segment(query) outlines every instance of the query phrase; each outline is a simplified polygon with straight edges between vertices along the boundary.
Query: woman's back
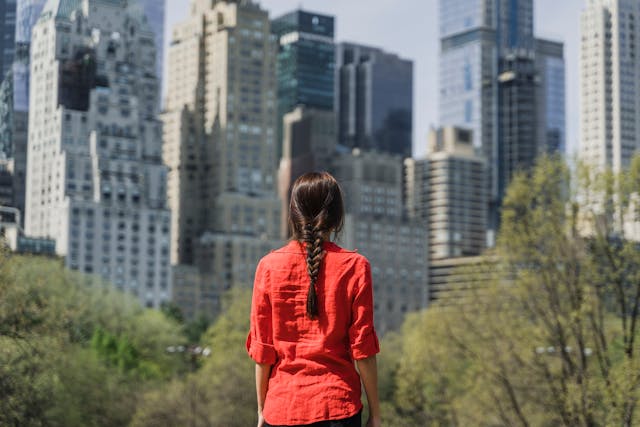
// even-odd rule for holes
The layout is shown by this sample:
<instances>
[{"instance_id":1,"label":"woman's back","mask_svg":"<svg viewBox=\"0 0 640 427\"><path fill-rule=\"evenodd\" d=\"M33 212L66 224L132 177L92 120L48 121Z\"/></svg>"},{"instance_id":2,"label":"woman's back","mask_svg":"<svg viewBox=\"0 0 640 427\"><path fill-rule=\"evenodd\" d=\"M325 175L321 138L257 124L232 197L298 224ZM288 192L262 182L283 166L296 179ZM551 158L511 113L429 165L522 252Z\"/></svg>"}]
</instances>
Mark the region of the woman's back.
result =
<instances>
[{"instance_id":1,"label":"woman's back","mask_svg":"<svg viewBox=\"0 0 640 427\"><path fill-rule=\"evenodd\" d=\"M331 233L337 235L344 223L344 210L341 190L337 182L329 173L307 173L297 179L291 190L289 221L292 237L290 244L265 256L257 266L253 295L250 330L247 340L247 350L256 363L256 388L259 414L258 427L273 425L305 425L337 421L335 425L346 426L359 425L362 407L360 378L364 383L370 408L369 426L380 425L375 354L379 352L379 345L373 324L373 300L370 268L367 259L353 251L345 251L329 241ZM355 359L359 372L354 368Z\"/></svg>"},{"instance_id":2,"label":"woman's back","mask_svg":"<svg viewBox=\"0 0 640 427\"><path fill-rule=\"evenodd\" d=\"M267 353L278 361L272 370L264 413L267 419L276 424L306 423L356 414L360 409L360 379L352 361L378 352L378 343L373 329L371 305L372 296L369 263L365 258L354 251L347 251L330 242L323 243L324 257L316 285L318 315L316 319L308 318L306 311L308 277L305 249L301 243L292 240L288 245L265 256L259 264L254 287L254 305L262 303L266 312L270 309L271 325L266 325L264 337L250 335L248 341L249 353L253 356ZM260 313L256 312L251 323L260 324ZM269 338L269 333L273 341L265 343Z\"/></svg>"}]
</instances>

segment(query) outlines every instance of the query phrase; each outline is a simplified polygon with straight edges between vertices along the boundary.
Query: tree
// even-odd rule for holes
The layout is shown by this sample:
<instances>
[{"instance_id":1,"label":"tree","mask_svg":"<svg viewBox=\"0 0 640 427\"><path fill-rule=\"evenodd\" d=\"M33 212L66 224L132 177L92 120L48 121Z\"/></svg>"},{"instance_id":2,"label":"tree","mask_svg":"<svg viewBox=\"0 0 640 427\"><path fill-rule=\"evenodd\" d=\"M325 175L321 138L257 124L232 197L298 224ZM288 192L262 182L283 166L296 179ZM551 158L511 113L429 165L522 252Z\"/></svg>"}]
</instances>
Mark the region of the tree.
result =
<instances>
[{"instance_id":1,"label":"tree","mask_svg":"<svg viewBox=\"0 0 640 427\"><path fill-rule=\"evenodd\" d=\"M234 289L225 295L223 312L202 337L202 345L211 349L210 357L193 361L201 367L195 372L190 374L182 381L175 381L160 390L153 390L145 395L132 422L132 426L191 426L202 427L223 425L231 427L251 425L257 422L253 363L246 353L245 342L249 328L249 318L251 298L251 291Z\"/></svg>"},{"instance_id":2,"label":"tree","mask_svg":"<svg viewBox=\"0 0 640 427\"><path fill-rule=\"evenodd\" d=\"M560 159L543 157L533 170L515 176L503 202L501 231L495 251L488 256L489 262L470 268L477 284L462 307L432 307L425 313L409 318L403 329L403 351L396 376L396 387L391 404L395 413L416 424L441 425L587 426L606 425L633 425L638 422L636 412L640 379L637 332L640 310L640 253L637 241L629 233L629 212L640 212L640 159L636 158L629 169L616 176L610 172L598 173L581 165L572 173Z\"/></svg>"},{"instance_id":3,"label":"tree","mask_svg":"<svg viewBox=\"0 0 640 427\"><path fill-rule=\"evenodd\" d=\"M61 426L80 425L107 426L128 424L135 410L139 395L179 372L182 364L165 353L167 345L184 341L178 324L157 311L144 309L132 297L110 289L106 286L87 287L83 275L65 270L60 261L37 257L14 256L0 251L0 425L38 426L43 425Z\"/></svg>"}]
</instances>

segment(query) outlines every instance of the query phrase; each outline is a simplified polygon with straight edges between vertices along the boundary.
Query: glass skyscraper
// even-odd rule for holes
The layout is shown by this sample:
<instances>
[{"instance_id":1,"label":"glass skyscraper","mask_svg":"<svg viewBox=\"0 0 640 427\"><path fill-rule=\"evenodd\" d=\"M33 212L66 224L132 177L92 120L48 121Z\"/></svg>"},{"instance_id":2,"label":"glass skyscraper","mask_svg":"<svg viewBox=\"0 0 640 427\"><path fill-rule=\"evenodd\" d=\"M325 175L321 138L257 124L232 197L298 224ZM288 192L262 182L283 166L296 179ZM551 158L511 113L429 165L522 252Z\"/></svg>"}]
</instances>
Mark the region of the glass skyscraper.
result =
<instances>
[{"instance_id":1,"label":"glass skyscraper","mask_svg":"<svg viewBox=\"0 0 640 427\"><path fill-rule=\"evenodd\" d=\"M13 61L12 70L13 100L14 111L24 112L28 112L29 94L29 61L31 37L31 31L38 19L47 0L18 0L16 11L16 23L15 32L16 54Z\"/></svg>"},{"instance_id":2,"label":"glass skyscraper","mask_svg":"<svg viewBox=\"0 0 640 427\"><path fill-rule=\"evenodd\" d=\"M2 19L0 27L0 68L2 72L2 80L9 70L13 61L15 50L16 11L16 0L0 0L0 19Z\"/></svg>"},{"instance_id":3,"label":"glass skyscraper","mask_svg":"<svg viewBox=\"0 0 640 427\"><path fill-rule=\"evenodd\" d=\"M502 197L515 171L531 166L539 153L564 149L564 65L562 44L535 39L533 32L533 0L440 0L440 28L441 44L440 67L440 124L460 126L472 130L474 145L480 148L488 163L489 206L488 229L497 231Z\"/></svg>"},{"instance_id":4,"label":"glass skyscraper","mask_svg":"<svg viewBox=\"0 0 640 427\"><path fill-rule=\"evenodd\" d=\"M33 27L37 21L46 2L46 0L17 0L16 17L15 38L16 44L30 43L31 39L31 32Z\"/></svg>"},{"instance_id":5,"label":"glass skyscraper","mask_svg":"<svg viewBox=\"0 0 640 427\"><path fill-rule=\"evenodd\" d=\"M153 31L155 36L156 54L156 74L159 80L162 80L164 59L164 37L165 15L165 0L136 0L144 12L147 22Z\"/></svg>"},{"instance_id":6,"label":"glass skyscraper","mask_svg":"<svg viewBox=\"0 0 640 427\"><path fill-rule=\"evenodd\" d=\"M403 59L395 54L385 52L378 48L348 43L340 43L336 57L337 77L337 94L338 140L340 144L350 148L370 149L385 153L398 154L409 158L412 153L413 66L412 61Z\"/></svg>"},{"instance_id":7,"label":"glass skyscraper","mask_svg":"<svg viewBox=\"0 0 640 427\"><path fill-rule=\"evenodd\" d=\"M301 104L307 107L326 109L333 109L335 55L334 34L334 17L297 10L272 20L272 31L278 38L279 43L278 64L278 96L288 113L294 106Z\"/></svg>"},{"instance_id":8,"label":"glass skyscraper","mask_svg":"<svg viewBox=\"0 0 640 427\"><path fill-rule=\"evenodd\" d=\"M563 55L563 44L546 40L536 39L536 66L538 73L537 99L539 115L538 122L538 137L545 151L549 153L557 152L564 153L566 149L565 130L565 65Z\"/></svg>"},{"instance_id":9,"label":"glass skyscraper","mask_svg":"<svg viewBox=\"0 0 640 427\"><path fill-rule=\"evenodd\" d=\"M278 158L282 153L283 119L284 115L294 110L296 106L303 106L308 109L333 110L334 102L335 53L334 34L334 17L300 10L296 10L273 20L271 30L278 40L277 68L278 104Z\"/></svg>"}]
</instances>

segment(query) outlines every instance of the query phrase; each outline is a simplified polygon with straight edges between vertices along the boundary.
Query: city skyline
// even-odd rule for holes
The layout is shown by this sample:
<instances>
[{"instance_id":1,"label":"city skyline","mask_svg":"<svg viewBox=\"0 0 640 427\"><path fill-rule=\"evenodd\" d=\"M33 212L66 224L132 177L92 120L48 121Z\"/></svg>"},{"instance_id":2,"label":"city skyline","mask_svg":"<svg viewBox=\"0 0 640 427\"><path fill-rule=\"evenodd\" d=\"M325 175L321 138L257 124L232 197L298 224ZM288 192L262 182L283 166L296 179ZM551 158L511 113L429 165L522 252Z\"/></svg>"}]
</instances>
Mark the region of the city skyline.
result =
<instances>
[{"instance_id":1,"label":"city skyline","mask_svg":"<svg viewBox=\"0 0 640 427\"><path fill-rule=\"evenodd\" d=\"M336 16L336 42L352 42L375 46L398 54L402 57L414 61L414 77L413 154L418 157L425 153L429 128L441 125L438 121L438 77L439 29L437 0L405 0L402 7L392 0L381 0L362 8L362 2L346 2L319 0L259 0L261 7L267 10L271 19L298 8L306 10ZM549 0L535 0L534 5L534 31L537 37L563 42L565 46L566 80L566 152L569 159L578 149L579 127L579 80L580 14L585 4L585 0L566 0L560 3ZM172 26L187 15L189 0L167 1L167 19L165 27L165 44L169 39ZM403 22L392 32L389 22Z\"/></svg>"}]
</instances>

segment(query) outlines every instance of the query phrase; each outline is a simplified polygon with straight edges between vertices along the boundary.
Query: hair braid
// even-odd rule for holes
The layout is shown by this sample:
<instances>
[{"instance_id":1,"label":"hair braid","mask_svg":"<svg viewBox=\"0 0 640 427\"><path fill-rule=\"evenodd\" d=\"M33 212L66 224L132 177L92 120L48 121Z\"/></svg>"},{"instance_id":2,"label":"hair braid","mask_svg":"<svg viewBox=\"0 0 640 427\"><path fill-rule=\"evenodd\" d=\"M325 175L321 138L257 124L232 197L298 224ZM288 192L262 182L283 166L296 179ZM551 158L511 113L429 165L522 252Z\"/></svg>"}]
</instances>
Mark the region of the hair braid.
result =
<instances>
[{"instance_id":1,"label":"hair braid","mask_svg":"<svg viewBox=\"0 0 640 427\"><path fill-rule=\"evenodd\" d=\"M306 251L306 266L310 281L306 309L307 315L313 319L319 315L318 298L316 286L324 257L323 244L329 233L333 232L337 234L342 228L344 223L344 210L341 190L337 181L328 172L311 172L298 177L292 186L289 207L289 223L292 233L292 237L305 245Z\"/></svg>"},{"instance_id":2,"label":"hair braid","mask_svg":"<svg viewBox=\"0 0 640 427\"><path fill-rule=\"evenodd\" d=\"M323 236L322 232L311 224L305 224L303 232L303 240L306 244L307 255L306 259L307 265L307 269L310 279L310 283L307 301L307 313L310 318L315 318L318 314L317 294L315 287L318 278L323 252L322 250Z\"/></svg>"}]
</instances>

